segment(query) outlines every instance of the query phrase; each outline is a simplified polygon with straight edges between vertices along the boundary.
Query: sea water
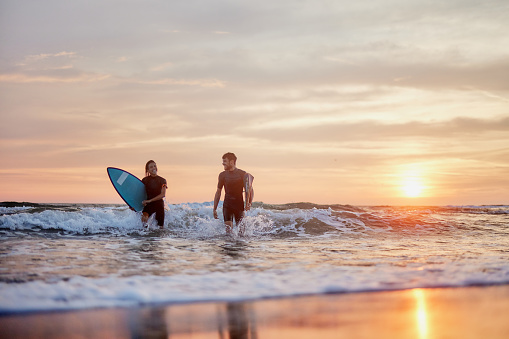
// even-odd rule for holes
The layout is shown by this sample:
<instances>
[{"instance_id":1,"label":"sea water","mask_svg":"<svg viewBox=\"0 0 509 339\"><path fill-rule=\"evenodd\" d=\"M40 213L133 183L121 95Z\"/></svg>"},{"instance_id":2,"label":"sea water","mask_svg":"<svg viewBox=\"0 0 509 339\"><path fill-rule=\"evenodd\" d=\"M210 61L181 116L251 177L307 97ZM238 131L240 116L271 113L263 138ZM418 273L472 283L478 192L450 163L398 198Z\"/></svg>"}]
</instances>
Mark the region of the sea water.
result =
<instances>
[{"instance_id":1,"label":"sea water","mask_svg":"<svg viewBox=\"0 0 509 339\"><path fill-rule=\"evenodd\" d=\"M212 202L168 205L164 230L159 230L152 218L148 229L143 227L138 214L121 205L89 205L0 203L0 313L8 313L112 307L121 307L203 301L236 301L275 297L330 293L348 293L416 288L509 284L509 206L383 207L364 207L302 203L275 205L256 203L243 220L244 234L226 235L223 223L212 216Z\"/></svg>"}]
</instances>

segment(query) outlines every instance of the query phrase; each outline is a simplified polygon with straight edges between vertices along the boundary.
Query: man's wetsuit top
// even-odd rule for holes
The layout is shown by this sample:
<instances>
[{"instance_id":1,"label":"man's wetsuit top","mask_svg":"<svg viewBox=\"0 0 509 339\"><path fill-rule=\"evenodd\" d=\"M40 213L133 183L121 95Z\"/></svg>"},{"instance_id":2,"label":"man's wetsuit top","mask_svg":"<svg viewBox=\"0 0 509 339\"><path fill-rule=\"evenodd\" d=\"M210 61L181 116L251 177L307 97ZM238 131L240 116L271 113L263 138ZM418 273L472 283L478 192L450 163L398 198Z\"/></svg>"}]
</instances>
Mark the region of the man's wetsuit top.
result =
<instances>
[{"instance_id":1,"label":"man's wetsuit top","mask_svg":"<svg viewBox=\"0 0 509 339\"><path fill-rule=\"evenodd\" d=\"M238 169L233 170L235 171L224 171L219 174L218 183L218 189L225 188L225 195L223 207L237 211L243 211L244 209L243 193L245 171Z\"/></svg>"},{"instance_id":2,"label":"man's wetsuit top","mask_svg":"<svg viewBox=\"0 0 509 339\"><path fill-rule=\"evenodd\" d=\"M148 176L142 179L142 181L145 186L145 188L147 195L147 201L157 196L161 193L163 187L167 187L167 183L165 179L159 176ZM159 199L148 204L144 207L143 212L149 213L149 216L156 212L156 219L161 227L164 223L164 203L162 199Z\"/></svg>"}]
</instances>

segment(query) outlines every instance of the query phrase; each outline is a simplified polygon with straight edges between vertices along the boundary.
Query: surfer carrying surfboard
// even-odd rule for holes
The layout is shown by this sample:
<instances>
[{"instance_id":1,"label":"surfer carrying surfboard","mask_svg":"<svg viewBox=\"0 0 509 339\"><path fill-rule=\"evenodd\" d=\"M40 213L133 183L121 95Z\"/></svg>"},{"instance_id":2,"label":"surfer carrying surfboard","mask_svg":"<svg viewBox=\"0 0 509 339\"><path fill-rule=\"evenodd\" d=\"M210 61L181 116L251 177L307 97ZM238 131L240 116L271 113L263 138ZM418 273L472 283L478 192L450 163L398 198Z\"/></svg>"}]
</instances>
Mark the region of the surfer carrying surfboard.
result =
<instances>
[{"instance_id":1,"label":"surfer carrying surfboard","mask_svg":"<svg viewBox=\"0 0 509 339\"><path fill-rule=\"evenodd\" d=\"M146 163L145 170L146 176L142 179L147 195L147 200L142 201L143 206L142 221L144 225L146 225L150 216L155 213L158 224L161 229L164 227L164 222L165 212L163 199L165 195L167 187L167 183L165 179L157 175L157 166L155 161L151 160Z\"/></svg>"},{"instance_id":2,"label":"surfer carrying surfboard","mask_svg":"<svg viewBox=\"0 0 509 339\"><path fill-rule=\"evenodd\" d=\"M223 186L225 189L225 194L223 206L223 215L227 233L230 234L233 228L233 220L235 220L236 225L239 226L244 215L244 211L250 210L254 195L252 184L254 177L250 174L236 167L236 162L237 158L234 153L225 153L222 158L222 164L225 170L219 174L217 189L214 199L214 203L213 214L215 219L218 219L217 208L221 197ZM244 205L243 190L245 191L245 203ZM240 230L241 235L244 230Z\"/></svg>"}]
</instances>

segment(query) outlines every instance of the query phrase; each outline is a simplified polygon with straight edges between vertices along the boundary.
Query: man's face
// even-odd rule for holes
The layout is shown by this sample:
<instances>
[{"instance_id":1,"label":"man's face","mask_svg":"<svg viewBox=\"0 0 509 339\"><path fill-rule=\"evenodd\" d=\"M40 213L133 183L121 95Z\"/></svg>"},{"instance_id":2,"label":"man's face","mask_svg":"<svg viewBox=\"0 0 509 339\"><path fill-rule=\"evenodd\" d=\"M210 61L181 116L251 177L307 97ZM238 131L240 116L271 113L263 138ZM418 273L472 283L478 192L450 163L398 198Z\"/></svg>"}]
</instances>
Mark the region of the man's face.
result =
<instances>
[{"instance_id":1,"label":"man's face","mask_svg":"<svg viewBox=\"0 0 509 339\"><path fill-rule=\"evenodd\" d=\"M233 169L234 165L234 161L232 160L228 160L227 158L223 158L222 161L223 167L224 165L224 170L229 170Z\"/></svg>"}]
</instances>

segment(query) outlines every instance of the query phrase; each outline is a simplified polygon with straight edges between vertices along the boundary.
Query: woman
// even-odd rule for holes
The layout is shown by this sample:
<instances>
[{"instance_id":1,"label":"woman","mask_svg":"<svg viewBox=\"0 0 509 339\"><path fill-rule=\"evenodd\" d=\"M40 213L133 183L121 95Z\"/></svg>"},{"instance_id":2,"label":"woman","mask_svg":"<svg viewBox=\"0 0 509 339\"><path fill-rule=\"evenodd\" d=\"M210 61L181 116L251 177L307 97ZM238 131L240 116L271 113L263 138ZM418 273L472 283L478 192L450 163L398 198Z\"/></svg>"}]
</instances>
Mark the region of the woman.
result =
<instances>
[{"instance_id":1,"label":"woman","mask_svg":"<svg viewBox=\"0 0 509 339\"><path fill-rule=\"evenodd\" d=\"M167 187L167 183L165 179L157 175L157 166L155 161L151 160L146 163L145 170L146 176L141 180L144 184L147 195L147 199L142 202L144 207L142 217L143 224L146 225L150 216L156 212L156 219L160 228L164 229L164 222L165 212L163 199L165 195Z\"/></svg>"}]
</instances>

